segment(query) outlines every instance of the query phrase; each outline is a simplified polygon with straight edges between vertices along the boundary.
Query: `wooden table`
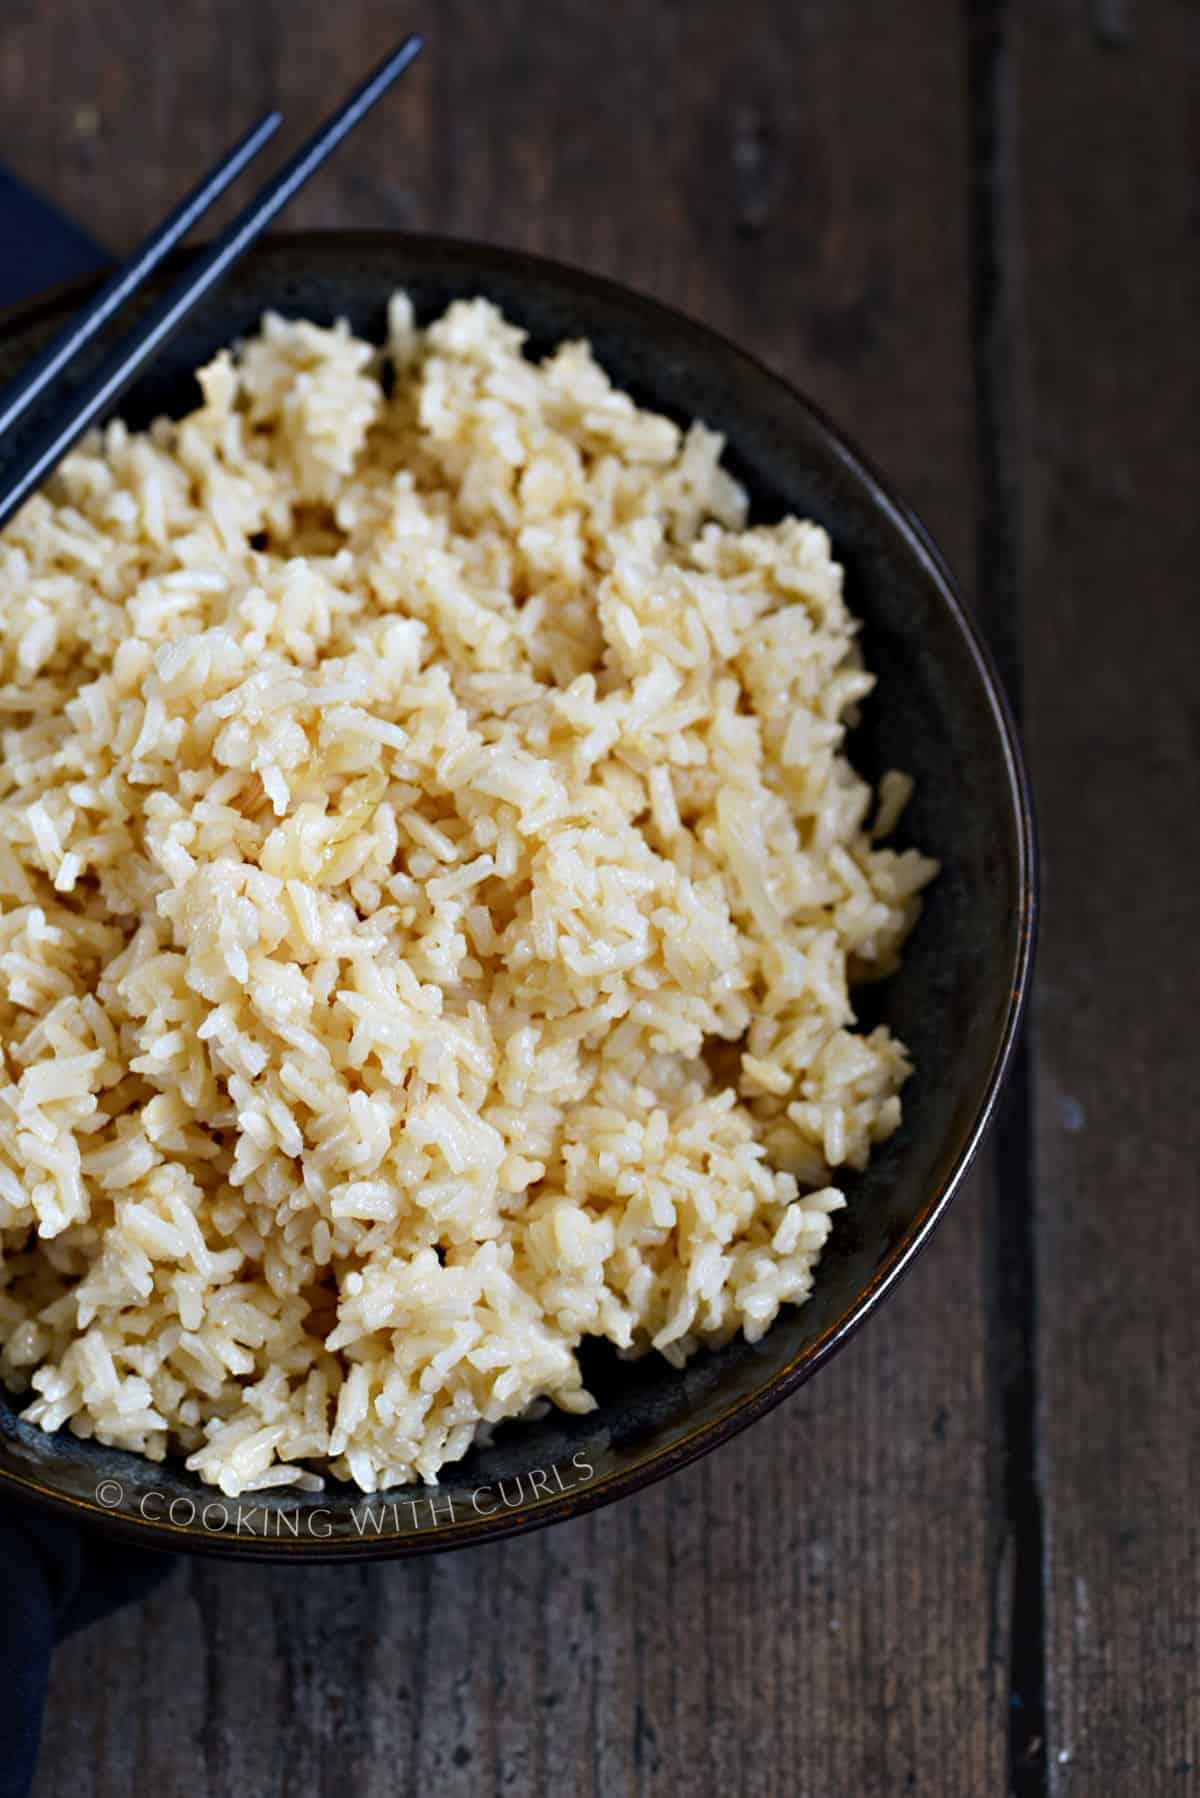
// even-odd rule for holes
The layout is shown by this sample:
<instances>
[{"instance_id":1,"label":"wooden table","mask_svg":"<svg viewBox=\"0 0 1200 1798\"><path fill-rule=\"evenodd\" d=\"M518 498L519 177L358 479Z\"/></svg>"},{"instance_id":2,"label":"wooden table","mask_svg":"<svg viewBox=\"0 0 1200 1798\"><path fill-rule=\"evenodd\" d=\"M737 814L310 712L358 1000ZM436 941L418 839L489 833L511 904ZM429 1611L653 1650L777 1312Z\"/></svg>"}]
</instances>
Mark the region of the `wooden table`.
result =
<instances>
[{"instance_id":1,"label":"wooden table","mask_svg":"<svg viewBox=\"0 0 1200 1798\"><path fill-rule=\"evenodd\" d=\"M419 1564L297 1572L186 1564L152 1603L93 1630L59 1655L38 1794L159 1795L735 1794L814 1798L1005 1793L1137 1798L1200 1792L1200 1487L1195 1406L1200 1337L1194 945L1200 918L1197 830L1196 417L1194 203L1186 172L1187 86L1196 80L1196 17L1181 0L916 0L658 0L383 4L381 0L6 0L0 18L0 155L116 248L125 248L258 109L281 102L296 134L410 23L429 38L420 69L288 215L293 225L400 225L503 240L573 260L664 297L745 343L818 399L891 473L934 530L976 603L1023 714L1044 835L1046 904L1036 1005L1005 1115L936 1242L896 1298L814 1385L718 1455L628 1502L531 1539Z\"/></svg>"}]
</instances>

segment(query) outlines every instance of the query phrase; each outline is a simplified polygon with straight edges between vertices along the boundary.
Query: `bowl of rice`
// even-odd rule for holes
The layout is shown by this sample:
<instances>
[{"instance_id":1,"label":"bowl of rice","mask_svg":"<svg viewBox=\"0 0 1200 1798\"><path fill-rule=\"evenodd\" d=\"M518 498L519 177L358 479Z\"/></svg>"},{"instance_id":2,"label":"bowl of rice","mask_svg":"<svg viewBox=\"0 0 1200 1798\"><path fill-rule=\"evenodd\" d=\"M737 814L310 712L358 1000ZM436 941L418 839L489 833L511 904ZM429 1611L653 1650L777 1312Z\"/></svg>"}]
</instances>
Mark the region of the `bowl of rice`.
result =
<instances>
[{"instance_id":1,"label":"bowl of rice","mask_svg":"<svg viewBox=\"0 0 1200 1798\"><path fill-rule=\"evenodd\" d=\"M0 537L0 1488L147 1544L262 1557L354 1558L454 1547L558 1520L637 1488L715 1446L810 1378L911 1262L947 1205L993 1109L1026 987L1034 914L1031 814L1014 729L985 651L932 544L841 435L781 380L708 331L620 287L521 254L430 239L338 234L275 239L254 254ZM7 379L80 298L77 290L10 318L0 333L0 380Z\"/></svg>"}]
</instances>

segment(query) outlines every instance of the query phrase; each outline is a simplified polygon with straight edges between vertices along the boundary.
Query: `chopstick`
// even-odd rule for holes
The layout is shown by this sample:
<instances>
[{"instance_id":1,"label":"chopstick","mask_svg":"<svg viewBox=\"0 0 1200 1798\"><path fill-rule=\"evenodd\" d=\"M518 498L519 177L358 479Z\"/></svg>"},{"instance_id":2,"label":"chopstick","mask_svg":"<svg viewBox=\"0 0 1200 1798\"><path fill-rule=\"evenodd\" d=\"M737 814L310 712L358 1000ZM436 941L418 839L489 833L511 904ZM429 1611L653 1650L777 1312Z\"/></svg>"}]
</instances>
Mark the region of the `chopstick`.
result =
<instances>
[{"instance_id":1,"label":"chopstick","mask_svg":"<svg viewBox=\"0 0 1200 1798\"><path fill-rule=\"evenodd\" d=\"M125 336L91 376L71 395L67 408L5 472L0 494L1 529L84 433L118 399L196 307L229 272L270 223L420 53L422 42L416 34L408 36L367 78L267 184L260 193Z\"/></svg>"},{"instance_id":2,"label":"chopstick","mask_svg":"<svg viewBox=\"0 0 1200 1798\"><path fill-rule=\"evenodd\" d=\"M126 264L115 272L85 309L70 321L0 395L0 440L98 331L113 317L163 259L243 171L278 128L282 114L272 110L247 132L146 240Z\"/></svg>"}]
</instances>

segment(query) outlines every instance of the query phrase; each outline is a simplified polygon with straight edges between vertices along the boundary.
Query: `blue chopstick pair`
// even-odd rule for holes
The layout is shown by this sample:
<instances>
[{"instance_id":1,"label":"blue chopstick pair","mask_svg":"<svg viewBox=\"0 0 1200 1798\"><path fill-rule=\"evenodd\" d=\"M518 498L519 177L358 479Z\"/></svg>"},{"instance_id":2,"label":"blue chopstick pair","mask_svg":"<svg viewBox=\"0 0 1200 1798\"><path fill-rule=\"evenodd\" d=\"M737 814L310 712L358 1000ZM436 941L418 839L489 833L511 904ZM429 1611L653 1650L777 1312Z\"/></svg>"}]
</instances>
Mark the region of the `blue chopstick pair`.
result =
<instances>
[{"instance_id":1,"label":"blue chopstick pair","mask_svg":"<svg viewBox=\"0 0 1200 1798\"><path fill-rule=\"evenodd\" d=\"M172 286L147 311L84 382L72 390L62 410L5 469L0 486L0 529L4 526L85 431L109 409L200 302L222 280L277 215L419 54L422 40L411 34L381 63ZM114 316L164 258L254 158L281 123L281 114L272 111L256 124L154 232L128 262L108 280L84 310L60 331L13 383L0 394L0 444L38 400L53 389L83 348Z\"/></svg>"}]
</instances>

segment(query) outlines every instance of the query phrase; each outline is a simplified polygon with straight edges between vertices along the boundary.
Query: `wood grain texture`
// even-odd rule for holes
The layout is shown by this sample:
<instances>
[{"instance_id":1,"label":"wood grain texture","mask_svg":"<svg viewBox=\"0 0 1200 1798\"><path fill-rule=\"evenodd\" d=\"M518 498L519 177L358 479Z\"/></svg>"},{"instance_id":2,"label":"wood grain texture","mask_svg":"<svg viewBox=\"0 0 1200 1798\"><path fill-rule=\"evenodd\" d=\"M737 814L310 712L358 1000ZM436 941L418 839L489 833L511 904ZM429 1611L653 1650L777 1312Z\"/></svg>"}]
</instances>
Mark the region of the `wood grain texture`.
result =
<instances>
[{"instance_id":1,"label":"wood grain texture","mask_svg":"<svg viewBox=\"0 0 1200 1798\"><path fill-rule=\"evenodd\" d=\"M539 249L649 290L730 333L812 393L896 479L963 574L977 569L987 622L1024 694L1047 849L1047 911L1031 1090L1038 1201L1031 1221L1020 1104L907 1284L814 1385L710 1460L619 1506L533 1538L410 1566L292 1571L187 1565L149 1605L89 1632L59 1654L37 1797L251 1793L684 1795L711 1790L765 1798L967 1798L1010 1790L1114 1798L1198 1790L1196 1446L1189 1405L1200 1355L1191 1271L1200 1245L1184 951L1197 886L1193 824L1198 746L1187 521L1196 489L1184 348L1196 301L1183 141L1191 26L1183 0L1014 7L1003 0L807 1L560 0L428 1L396 14L377 0L7 1L0 15L0 156L118 248L126 248L258 109L281 102L292 142L401 28L422 29L429 49L400 92L290 211L286 223L431 228ZM1043 1684L1048 1729L1009 1718ZM1037 1256L1037 1343L1026 1262Z\"/></svg>"},{"instance_id":2,"label":"wood grain texture","mask_svg":"<svg viewBox=\"0 0 1200 1798\"><path fill-rule=\"evenodd\" d=\"M1027 690L1032 754L1046 843L1044 928L1036 1035L1042 1485L1047 1523L1048 1754L1051 1791L1079 1798L1101 1791L1150 1797L1200 1792L1200 1448L1194 1403L1200 1355L1200 1202L1194 1017L1197 987L1193 942L1200 924L1200 684L1195 602L1200 459L1195 322L1200 299L1194 181L1200 37L1195 9L1169 3L1118 9L1125 28L1114 43L1111 8L1097 22L1066 3L1030 9L1016 44L1023 166L1054 178L1026 181L1021 205L1028 262L1029 475L1024 508Z\"/></svg>"},{"instance_id":3,"label":"wood grain texture","mask_svg":"<svg viewBox=\"0 0 1200 1798\"><path fill-rule=\"evenodd\" d=\"M983 1295L985 1168L905 1287L817 1384L713 1459L614 1509L527 1540L413 1566L286 1572L191 1565L148 1607L90 1632L59 1655L38 1795L169 1793L555 1794L742 1792L746 1798L863 1798L908 1791L948 1798L1003 1789L1005 1745L1005 1607L992 1610L1000 1543L991 1496ZM293 224L401 224L502 239L582 263L660 294L733 334L804 385L853 431L922 507L961 569L972 558L971 403L961 22L955 5L930 4L915 35L883 0L858 8L643 4L476 7L452 1L405 18L429 34L429 51L400 94L288 215ZM127 245L253 110L279 97L297 131L387 43L390 11L361 1L244 7L220 0L168 10L140 0L118 9L59 0L4 26L0 54L0 152L115 244Z\"/></svg>"}]
</instances>

